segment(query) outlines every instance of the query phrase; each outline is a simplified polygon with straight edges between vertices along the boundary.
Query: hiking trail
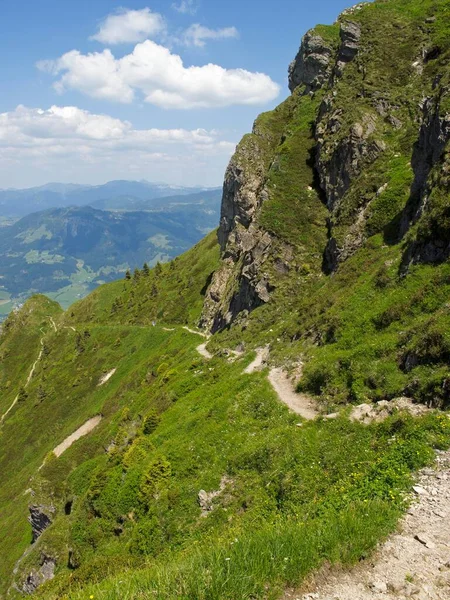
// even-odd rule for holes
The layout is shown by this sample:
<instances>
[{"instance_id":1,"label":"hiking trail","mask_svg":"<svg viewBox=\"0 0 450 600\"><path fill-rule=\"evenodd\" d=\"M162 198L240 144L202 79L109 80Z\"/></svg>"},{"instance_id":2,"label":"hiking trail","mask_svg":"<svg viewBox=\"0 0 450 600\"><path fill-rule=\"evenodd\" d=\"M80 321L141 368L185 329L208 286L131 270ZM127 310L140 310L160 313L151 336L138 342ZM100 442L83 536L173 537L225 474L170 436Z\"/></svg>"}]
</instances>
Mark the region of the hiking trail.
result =
<instances>
[{"instance_id":1,"label":"hiking trail","mask_svg":"<svg viewBox=\"0 0 450 600\"><path fill-rule=\"evenodd\" d=\"M394 534L382 545L374 556L360 563L348 572L333 572L329 575L322 575L308 584L307 590L299 593L294 590L286 590L283 600L403 600L410 597L420 600L448 600L450 596L450 530L448 523L450 516L450 450L444 451L436 451L436 462L433 468L426 468L419 471L417 484L413 487L415 499L407 513L400 523L398 532Z\"/></svg>"}]
</instances>

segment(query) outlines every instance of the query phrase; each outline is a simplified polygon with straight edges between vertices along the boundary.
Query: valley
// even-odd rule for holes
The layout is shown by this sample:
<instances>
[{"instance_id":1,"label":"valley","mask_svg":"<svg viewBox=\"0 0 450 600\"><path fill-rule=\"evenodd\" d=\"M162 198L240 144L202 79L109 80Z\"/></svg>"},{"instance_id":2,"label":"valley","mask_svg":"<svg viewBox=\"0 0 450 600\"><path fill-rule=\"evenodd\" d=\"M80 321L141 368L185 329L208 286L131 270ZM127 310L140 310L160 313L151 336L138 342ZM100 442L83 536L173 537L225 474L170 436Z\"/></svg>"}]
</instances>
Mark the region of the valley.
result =
<instances>
[{"instance_id":1,"label":"valley","mask_svg":"<svg viewBox=\"0 0 450 600\"><path fill-rule=\"evenodd\" d=\"M92 206L47 207L0 229L1 310L23 296L24 301L3 322L0 337L0 598L48 600L335 600L382 598L444 600L450 593L448 551L450 411L450 0L373 0L346 9L331 25L318 25L306 32L288 71L289 96L276 107L261 114L238 145L225 171L223 192L196 190L192 198L176 193L145 208L137 198L97 198ZM172 56L149 38L135 47L133 69L145 50ZM173 60L185 79L202 70ZM84 197L95 192L76 187L53 192ZM145 98L178 100L177 94L160 91ZM131 11L112 15L114 22L137 17ZM130 60L126 55L116 67L114 83ZM66 62L59 87L72 82ZM92 55L116 62L110 49ZM84 65L85 55L69 53L68 59ZM233 70L234 81L254 76ZM210 64L208 74L230 75Z\"/></svg>"},{"instance_id":2,"label":"valley","mask_svg":"<svg viewBox=\"0 0 450 600\"><path fill-rule=\"evenodd\" d=\"M89 207L57 208L29 215L3 228L0 243L0 319L5 318L14 306L21 305L32 293L45 293L66 308L101 284L124 276L127 269L133 270L146 262L150 266L169 260L186 250L200 239L203 235L216 227L219 213L220 194L217 190L160 199L154 201L152 210L146 210L147 201L139 200L139 211L124 210L128 202L122 199L115 204L122 210L107 211Z\"/></svg>"}]
</instances>

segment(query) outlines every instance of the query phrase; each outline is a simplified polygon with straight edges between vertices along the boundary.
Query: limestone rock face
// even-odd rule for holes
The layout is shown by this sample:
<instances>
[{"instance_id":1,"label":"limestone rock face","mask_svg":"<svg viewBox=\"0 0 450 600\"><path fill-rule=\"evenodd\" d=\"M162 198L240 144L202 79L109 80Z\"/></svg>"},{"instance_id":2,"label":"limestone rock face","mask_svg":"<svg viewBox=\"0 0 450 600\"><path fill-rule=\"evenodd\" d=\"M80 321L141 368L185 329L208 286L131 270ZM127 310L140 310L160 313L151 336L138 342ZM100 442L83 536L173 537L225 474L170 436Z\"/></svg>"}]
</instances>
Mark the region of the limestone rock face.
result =
<instances>
[{"instance_id":1,"label":"limestone rock face","mask_svg":"<svg viewBox=\"0 0 450 600\"><path fill-rule=\"evenodd\" d=\"M381 140L371 139L372 135L376 129L376 121L372 115L367 114L362 123L354 123L347 136L343 137L337 144L331 134L336 130L336 125L339 121L339 116L335 114L325 116L316 128L317 150L316 166L322 188L325 194L327 205L330 211L334 210L349 188L353 180L360 175L365 166L374 162L385 149L385 143Z\"/></svg>"},{"instance_id":2,"label":"limestone rock face","mask_svg":"<svg viewBox=\"0 0 450 600\"><path fill-rule=\"evenodd\" d=\"M206 293L200 325L212 331L223 329L271 299L277 287L277 275L300 272L303 258L294 267L287 256L300 257L303 249L296 239L282 240L273 224L277 215L264 220L264 206L275 198L278 205L300 206L305 188L322 200L328 212L322 219L327 220L328 240L321 239L320 255L323 273L331 275L373 235L383 233L393 223L392 241L400 241L413 224L427 214L435 184L450 190L450 127L448 77L434 75L434 81L427 80L425 65L439 58L439 49L422 56L423 70L416 70L417 46L407 29L392 25L403 70L394 76L392 71L398 65L387 64L391 58L372 42L373 28L368 30L362 17L367 3L360 3L344 12L332 27L311 29L303 37L299 51L289 67L289 87L294 106L302 108L289 114L282 108L283 127L279 126L276 113L256 121L252 134L244 137L226 171L218 236L223 259ZM450 256L450 230L434 222L431 238L421 231L407 244L403 262L405 267L414 262L437 262ZM301 120L307 118L313 144L306 164L312 171L310 183L292 193L291 181L296 179L295 167L284 170L283 151L286 143L286 154L293 151L289 142L304 125ZM417 141L411 158L411 140L406 138L417 127ZM422 90L427 90L428 97L421 102ZM394 178L391 167L394 161L397 170ZM299 169L305 171L303 156ZM404 59L405 47L411 53ZM310 266L305 259L306 272ZM409 178L414 175L412 186Z\"/></svg>"},{"instance_id":3,"label":"limestone rock face","mask_svg":"<svg viewBox=\"0 0 450 600\"><path fill-rule=\"evenodd\" d=\"M41 557L39 569L33 571L28 574L22 586L22 591L26 594L33 594L37 589L41 585L47 581L53 579L56 566L55 559L42 553Z\"/></svg>"},{"instance_id":4,"label":"limestone rock face","mask_svg":"<svg viewBox=\"0 0 450 600\"><path fill-rule=\"evenodd\" d=\"M402 223L403 233L407 230L411 222L415 222L423 210L430 187L429 176L431 171L443 157L444 150L450 139L450 114L442 115L440 109L440 98L427 98L423 104L423 116L420 128L418 140L414 148L411 164L414 172L414 180L411 192L411 201L405 213Z\"/></svg>"},{"instance_id":5,"label":"limestone rock face","mask_svg":"<svg viewBox=\"0 0 450 600\"><path fill-rule=\"evenodd\" d=\"M35 543L36 541L47 527L51 524L51 520L47 513L54 513L54 507L46 507L39 505L31 505L29 508L30 515L28 519L31 525L32 529L32 543Z\"/></svg>"},{"instance_id":6,"label":"limestone rock face","mask_svg":"<svg viewBox=\"0 0 450 600\"><path fill-rule=\"evenodd\" d=\"M450 89L445 88L439 91L436 97L426 99L423 104L423 116L420 128L418 140L415 146L411 163L414 173L414 177L410 199L403 213L400 228L400 234L404 235L412 225L418 221L421 216L427 217L433 186L438 185L444 193L450 194L450 113L443 113L441 106L442 99L450 94ZM403 258L402 269L404 273L410 264L422 262L429 263L436 263L447 259L450 255L450 238L448 229L439 223L431 223L429 233L419 230L419 234L413 242L409 244Z\"/></svg>"},{"instance_id":7,"label":"limestone rock face","mask_svg":"<svg viewBox=\"0 0 450 600\"><path fill-rule=\"evenodd\" d=\"M266 172L266 163L263 155L264 150L255 129L253 135L247 137L231 160L226 171L223 189L220 224L218 234L219 243L223 253L226 249L230 233L239 225L248 228L258 208L264 199L263 188L264 179ZM247 238L247 246L251 247L251 240Z\"/></svg>"},{"instance_id":8,"label":"limestone rock face","mask_svg":"<svg viewBox=\"0 0 450 600\"><path fill-rule=\"evenodd\" d=\"M299 85L306 85L306 92L314 91L322 87L329 79L332 73L333 64L332 60L333 56L333 48L324 41L323 38L311 30L304 35L299 52L296 57L289 66L289 88L292 93Z\"/></svg>"},{"instance_id":9,"label":"limestone rock face","mask_svg":"<svg viewBox=\"0 0 450 600\"><path fill-rule=\"evenodd\" d=\"M352 21L346 21L341 24L340 32L341 44L339 51L336 67L336 72L338 75L342 74L343 69L347 63L353 60L358 52L361 33L361 29L359 24Z\"/></svg>"},{"instance_id":10,"label":"limestone rock face","mask_svg":"<svg viewBox=\"0 0 450 600\"><path fill-rule=\"evenodd\" d=\"M276 245L278 256L273 260L273 268L280 273L287 273L290 269L288 257L292 255L292 250L259 224L258 217L262 206L269 197L269 191L266 187L267 174L272 164L276 147L283 142L281 138L270 134L256 122L252 134L244 137L231 160L225 174L218 239L222 253L222 264L215 273L206 294L200 325L214 332L230 325L239 315L244 316L259 306L269 301L273 287L266 263ZM291 91L301 95L312 94L341 75L346 64L353 60L359 48L360 25L346 20L340 26L340 46L326 41L312 29L303 38L299 52L289 68L289 86ZM332 99L328 104L324 103L320 118L327 118L327 124L316 123L317 137L317 167L321 184L327 196L330 209L350 185L351 178L362 169L365 162L375 159L381 149L381 144L367 140L371 132L371 123L356 124L349 138L342 143L330 157L325 158L325 152L321 154L321 149L325 145L324 136L329 128L340 128L339 114L331 117L328 111L332 109Z\"/></svg>"}]
</instances>

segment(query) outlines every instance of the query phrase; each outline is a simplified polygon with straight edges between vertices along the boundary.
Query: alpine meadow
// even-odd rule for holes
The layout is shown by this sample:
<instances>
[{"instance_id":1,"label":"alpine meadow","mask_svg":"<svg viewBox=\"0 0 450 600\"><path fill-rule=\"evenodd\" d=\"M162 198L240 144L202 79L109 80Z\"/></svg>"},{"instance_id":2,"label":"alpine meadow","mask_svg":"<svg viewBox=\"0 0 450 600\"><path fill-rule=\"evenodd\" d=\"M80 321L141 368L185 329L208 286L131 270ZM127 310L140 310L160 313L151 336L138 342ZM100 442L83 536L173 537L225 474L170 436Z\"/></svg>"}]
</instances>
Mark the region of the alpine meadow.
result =
<instances>
[{"instance_id":1,"label":"alpine meadow","mask_svg":"<svg viewBox=\"0 0 450 600\"><path fill-rule=\"evenodd\" d=\"M35 294L3 322L0 341L0 599L15 600L31 595L37 600L248 600L408 598L443 600L450 597L449 526L450 366L450 0L373 0L345 10L333 25L319 25L305 34L289 70L289 97L273 110L261 114L238 145L225 173L219 227L172 261L133 269L125 277L99 286L65 310L47 295ZM350 595L342 587L322 588L347 573L367 578ZM407 523L426 501L428 518L436 520L433 538L422 521L411 533ZM397 535L403 544L381 576L375 566ZM400 570L396 561L406 560L408 543L426 558ZM184 226L176 220L172 244Z\"/></svg>"}]
</instances>

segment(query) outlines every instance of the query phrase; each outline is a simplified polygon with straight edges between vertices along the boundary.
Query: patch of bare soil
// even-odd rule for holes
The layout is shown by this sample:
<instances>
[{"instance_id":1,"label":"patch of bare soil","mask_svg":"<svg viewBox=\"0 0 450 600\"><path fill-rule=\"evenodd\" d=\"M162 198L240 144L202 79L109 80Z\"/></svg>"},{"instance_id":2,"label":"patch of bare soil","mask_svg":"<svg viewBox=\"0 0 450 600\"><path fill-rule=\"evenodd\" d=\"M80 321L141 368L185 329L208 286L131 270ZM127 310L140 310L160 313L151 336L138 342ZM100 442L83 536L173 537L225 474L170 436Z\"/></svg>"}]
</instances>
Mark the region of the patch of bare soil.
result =
<instances>
[{"instance_id":1,"label":"patch of bare soil","mask_svg":"<svg viewBox=\"0 0 450 600\"><path fill-rule=\"evenodd\" d=\"M92 431L99 424L102 419L102 415L97 415L87 421L73 433L65 439L62 443L55 447L53 453L58 457L70 447L74 442L83 437Z\"/></svg>"},{"instance_id":2,"label":"patch of bare soil","mask_svg":"<svg viewBox=\"0 0 450 600\"><path fill-rule=\"evenodd\" d=\"M281 401L288 406L291 410L305 419L312 420L319 414L317 409L316 402L310 397L303 393L297 393L295 390L295 383L282 368L272 368L269 373L268 379Z\"/></svg>"}]
</instances>

